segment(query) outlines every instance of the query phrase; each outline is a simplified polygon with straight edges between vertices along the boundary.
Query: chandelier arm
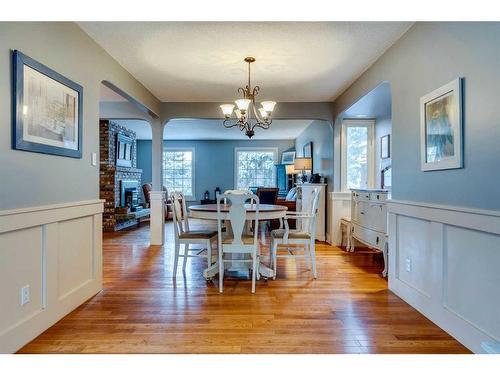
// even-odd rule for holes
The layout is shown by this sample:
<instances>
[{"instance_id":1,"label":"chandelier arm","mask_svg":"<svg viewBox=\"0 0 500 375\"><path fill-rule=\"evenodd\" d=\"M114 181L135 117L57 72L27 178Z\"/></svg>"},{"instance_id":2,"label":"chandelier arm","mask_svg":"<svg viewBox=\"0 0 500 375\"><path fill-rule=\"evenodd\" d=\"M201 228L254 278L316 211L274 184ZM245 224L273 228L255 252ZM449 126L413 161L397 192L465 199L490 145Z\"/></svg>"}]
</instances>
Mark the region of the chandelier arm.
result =
<instances>
[{"instance_id":1,"label":"chandelier arm","mask_svg":"<svg viewBox=\"0 0 500 375\"><path fill-rule=\"evenodd\" d=\"M257 126L261 128L266 130L270 128L269 127L270 123L266 123L258 122L254 125L254 127Z\"/></svg>"},{"instance_id":2,"label":"chandelier arm","mask_svg":"<svg viewBox=\"0 0 500 375\"><path fill-rule=\"evenodd\" d=\"M239 125L239 121L235 122L236 123L231 124L232 119L226 119L225 121L224 119L223 126L226 128L231 128L236 126Z\"/></svg>"},{"instance_id":3,"label":"chandelier arm","mask_svg":"<svg viewBox=\"0 0 500 375\"><path fill-rule=\"evenodd\" d=\"M257 112L255 104L255 102L253 106L252 105L253 112L258 122L263 122L263 120L259 115Z\"/></svg>"},{"instance_id":4,"label":"chandelier arm","mask_svg":"<svg viewBox=\"0 0 500 375\"><path fill-rule=\"evenodd\" d=\"M267 121L260 116L256 109L255 104L253 107L253 111L256 118L258 122L262 123L266 123L271 124L272 120L268 119Z\"/></svg>"},{"instance_id":5,"label":"chandelier arm","mask_svg":"<svg viewBox=\"0 0 500 375\"><path fill-rule=\"evenodd\" d=\"M257 96L260 90L260 86L255 86L252 93L254 98L256 96Z\"/></svg>"}]
</instances>

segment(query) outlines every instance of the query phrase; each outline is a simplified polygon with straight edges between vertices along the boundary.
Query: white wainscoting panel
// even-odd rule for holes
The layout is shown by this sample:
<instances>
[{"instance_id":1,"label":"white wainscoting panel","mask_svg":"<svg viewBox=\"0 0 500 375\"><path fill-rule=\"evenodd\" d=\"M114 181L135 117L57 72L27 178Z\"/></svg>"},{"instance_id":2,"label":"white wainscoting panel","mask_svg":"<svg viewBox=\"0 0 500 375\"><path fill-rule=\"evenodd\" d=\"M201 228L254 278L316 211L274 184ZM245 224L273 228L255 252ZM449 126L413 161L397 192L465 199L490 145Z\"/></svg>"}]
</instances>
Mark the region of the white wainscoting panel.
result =
<instances>
[{"instance_id":1,"label":"white wainscoting panel","mask_svg":"<svg viewBox=\"0 0 500 375\"><path fill-rule=\"evenodd\" d=\"M388 205L389 251L389 288L399 296L474 352L483 353L481 346L482 341L500 341L500 212L391 200Z\"/></svg>"},{"instance_id":2,"label":"white wainscoting panel","mask_svg":"<svg viewBox=\"0 0 500 375\"><path fill-rule=\"evenodd\" d=\"M432 256L429 241L429 237L421 235L424 233L428 233L430 222L425 220L403 216L398 217L398 233L405 233L397 237L399 251L395 254L396 258L396 273L398 280L405 283L410 287L424 296L430 298L432 286L432 279L427 277L422 277L430 268Z\"/></svg>"},{"instance_id":3,"label":"white wainscoting panel","mask_svg":"<svg viewBox=\"0 0 500 375\"><path fill-rule=\"evenodd\" d=\"M92 249L93 235L93 217L86 217L63 221L58 224L59 228L58 232L59 236L58 245L58 288L58 298L61 300L82 286L93 280L94 276L93 268L94 264L94 253L87 249Z\"/></svg>"},{"instance_id":4,"label":"white wainscoting panel","mask_svg":"<svg viewBox=\"0 0 500 375\"><path fill-rule=\"evenodd\" d=\"M0 211L0 353L14 352L102 289L102 219L103 203L99 200L95 200L15 210ZM30 299L28 303L21 305L21 290L25 285L30 287Z\"/></svg>"},{"instance_id":5,"label":"white wainscoting panel","mask_svg":"<svg viewBox=\"0 0 500 375\"><path fill-rule=\"evenodd\" d=\"M473 230L469 230L452 226L444 226L444 255L445 265L443 283L443 303L445 308L471 324L485 333L491 332L496 334L497 339L500 339L500 236ZM471 257L471 250L475 254ZM481 309L476 308L481 305Z\"/></svg>"},{"instance_id":6,"label":"white wainscoting panel","mask_svg":"<svg viewBox=\"0 0 500 375\"><path fill-rule=\"evenodd\" d=\"M329 225L330 243L335 246L340 246L342 243L342 235L340 223L342 218L350 218L351 214L351 192L329 192L329 210L327 210L330 217L329 221Z\"/></svg>"}]
</instances>

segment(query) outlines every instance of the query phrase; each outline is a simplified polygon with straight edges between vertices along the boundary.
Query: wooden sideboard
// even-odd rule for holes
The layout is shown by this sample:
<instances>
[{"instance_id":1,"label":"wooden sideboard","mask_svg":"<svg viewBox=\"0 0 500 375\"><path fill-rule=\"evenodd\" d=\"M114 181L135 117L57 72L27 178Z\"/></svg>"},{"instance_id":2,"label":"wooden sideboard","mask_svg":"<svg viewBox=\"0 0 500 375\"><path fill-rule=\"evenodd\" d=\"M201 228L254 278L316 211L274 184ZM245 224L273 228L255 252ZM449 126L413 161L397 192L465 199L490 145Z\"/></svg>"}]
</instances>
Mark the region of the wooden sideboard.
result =
<instances>
[{"instance_id":1,"label":"wooden sideboard","mask_svg":"<svg viewBox=\"0 0 500 375\"><path fill-rule=\"evenodd\" d=\"M278 205L285 206L289 209L286 211L296 211L296 201L288 201L284 199L280 198L279 197L276 203ZM294 219L288 219L288 224L290 229L295 229L296 227L296 220ZM272 220L271 225L271 229L278 229L280 226L279 220Z\"/></svg>"}]
</instances>

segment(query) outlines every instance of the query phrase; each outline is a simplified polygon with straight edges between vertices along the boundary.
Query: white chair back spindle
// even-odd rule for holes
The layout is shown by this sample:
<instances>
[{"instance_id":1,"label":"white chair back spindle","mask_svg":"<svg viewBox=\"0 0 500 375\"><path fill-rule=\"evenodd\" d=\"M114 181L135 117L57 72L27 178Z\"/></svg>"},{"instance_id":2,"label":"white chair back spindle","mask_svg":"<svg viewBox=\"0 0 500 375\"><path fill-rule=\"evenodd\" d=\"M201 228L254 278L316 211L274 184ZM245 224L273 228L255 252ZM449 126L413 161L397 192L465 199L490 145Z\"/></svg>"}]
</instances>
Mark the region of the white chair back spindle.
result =
<instances>
[{"instance_id":1,"label":"white chair back spindle","mask_svg":"<svg viewBox=\"0 0 500 375\"><path fill-rule=\"evenodd\" d=\"M312 266L313 277L316 278L315 244L317 216L319 205L320 189L313 189L308 197L303 197L308 211L304 212L289 212L284 219L285 229L272 230L271 235L271 257L274 274L274 278L276 277L277 267L277 257L283 255L278 255L278 245L283 245L298 244L303 246L304 254ZM299 227L303 228L299 230L290 230L288 224L288 218L301 220ZM292 256L292 257L298 256L290 250L292 249L287 249L289 254L284 257Z\"/></svg>"},{"instance_id":2,"label":"white chair back spindle","mask_svg":"<svg viewBox=\"0 0 500 375\"><path fill-rule=\"evenodd\" d=\"M182 234L189 231L189 224L187 210L185 201L184 196L181 192L172 192L171 197L173 212L173 216L175 237L178 238Z\"/></svg>"},{"instance_id":3,"label":"white chair back spindle","mask_svg":"<svg viewBox=\"0 0 500 375\"><path fill-rule=\"evenodd\" d=\"M315 237L316 233L316 229L317 215L319 207L320 190L318 188L314 188L316 189L313 189L309 197L309 203L310 211L307 213L311 215L311 217L308 222L308 230L311 235Z\"/></svg>"},{"instance_id":4,"label":"white chair back spindle","mask_svg":"<svg viewBox=\"0 0 500 375\"><path fill-rule=\"evenodd\" d=\"M258 270L259 255L258 254L258 235L259 205L259 198L254 194L249 191L229 191L217 197L217 223L219 239L219 291L223 293L224 263L228 261L224 257L225 253L251 254L251 259L242 258L238 260L232 259L233 261L252 263L252 292L255 293L255 283ZM253 211L255 212L254 223L254 232L251 238L245 233L251 226L247 225L247 209L246 204L249 200ZM233 235L223 238L222 229L224 220L229 221Z\"/></svg>"},{"instance_id":5,"label":"white chair back spindle","mask_svg":"<svg viewBox=\"0 0 500 375\"><path fill-rule=\"evenodd\" d=\"M208 266L212 266L212 244L217 238L217 232L210 229L204 229L191 231L189 227L188 213L184 196L181 192L172 192L170 196L173 214L174 233L175 241L175 251L173 276L176 277L179 257L183 258L183 272L186 271L187 257L202 257L206 258ZM206 249L206 255L203 255L201 250L197 248L191 248L190 245L203 245ZM179 252L181 244L184 245L184 253ZM196 255L190 255L190 252L196 252ZM207 274L204 272L205 277L208 278Z\"/></svg>"},{"instance_id":6,"label":"white chair back spindle","mask_svg":"<svg viewBox=\"0 0 500 375\"><path fill-rule=\"evenodd\" d=\"M218 196L217 201L217 217L219 237L221 240L224 216L221 209L225 205L223 204L229 205L229 222L230 222L233 234L233 238L232 245L239 246L244 245L244 241L242 239L246 225L246 202L250 201L251 206L255 206L255 215L254 222L256 226L259 219L259 198L254 194L249 191L241 190L230 190L225 193ZM258 237L258 231L254 230L254 242L257 243Z\"/></svg>"}]
</instances>

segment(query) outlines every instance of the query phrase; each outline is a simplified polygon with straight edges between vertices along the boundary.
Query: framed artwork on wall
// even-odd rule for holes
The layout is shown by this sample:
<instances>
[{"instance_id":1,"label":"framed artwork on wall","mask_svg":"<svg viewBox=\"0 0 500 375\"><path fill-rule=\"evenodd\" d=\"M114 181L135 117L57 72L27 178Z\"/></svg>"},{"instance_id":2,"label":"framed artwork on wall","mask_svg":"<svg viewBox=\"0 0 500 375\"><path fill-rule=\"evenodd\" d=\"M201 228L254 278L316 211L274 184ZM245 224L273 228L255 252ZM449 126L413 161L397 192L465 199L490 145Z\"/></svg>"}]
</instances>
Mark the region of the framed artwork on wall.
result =
<instances>
[{"instance_id":1,"label":"framed artwork on wall","mask_svg":"<svg viewBox=\"0 0 500 375\"><path fill-rule=\"evenodd\" d=\"M303 146L303 157L307 158L311 158L312 165L314 168L313 151L313 143L311 142L309 142ZM311 171L311 175L313 173L312 169Z\"/></svg>"},{"instance_id":2,"label":"framed artwork on wall","mask_svg":"<svg viewBox=\"0 0 500 375\"><path fill-rule=\"evenodd\" d=\"M313 144L311 141L303 146L303 156L305 157L312 158L313 152Z\"/></svg>"},{"instance_id":3,"label":"framed artwork on wall","mask_svg":"<svg viewBox=\"0 0 500 375\"><path fill-rule=\"evenodd\" d=\"M381 159L386 159L390 158L390 135L388 134L386 135L381 137L380 140L380 155Z\"/></svg>"},{"instance_id":4,"label":"framed artwork on wall","mask_svg":"<svg viewBox=\"0 0 500 375\"><path fill-rule=\"evenodd\" d=\"M463 125L462 78L458 78L453 81L420 98L420 106L421 160L421 167L422 171L440 170L447 169L463 168Z\"/></svg>"},{"instance_id":5,"label":"framed artwork on wall","mask_svg":"<svg viewBox=\"0 0 500 375\"><path fill-rule=\"evenodd\" d=\"M285 151L283 152L282 153L281 164L289 165L290 164L294 164L295 157L296 153L295 151Z\"/></svg>"},{"instance_id":6,"label":"framed artwork on wall","mask_svg":"<svg viewBox=\"0 0 500 375\"><path fill-rule=\"evenodd\" d=\"M82 158L82 117L83 87L44 65L16 50L13 54L13 118L12 145L13 149L77 158Z\"/></svg>"},{"instance_id":7,"label":"framed artwork on wall","mask_svg":"<svg viewBox=\"0 0 500 375\"><path fill-rule=\"evenodd\" d=\"M382 189L391 190L392 184L392 169L391 165L390 165L385 167L385 168L381 170L381 187Z\"/></svg>"}]
</instances>

